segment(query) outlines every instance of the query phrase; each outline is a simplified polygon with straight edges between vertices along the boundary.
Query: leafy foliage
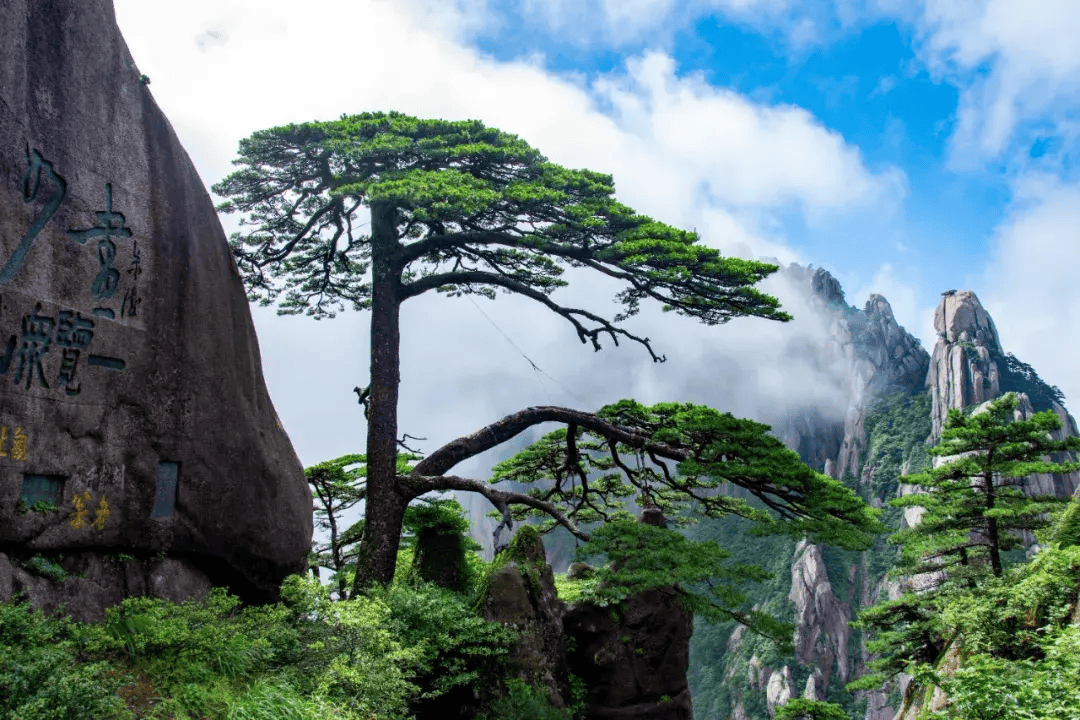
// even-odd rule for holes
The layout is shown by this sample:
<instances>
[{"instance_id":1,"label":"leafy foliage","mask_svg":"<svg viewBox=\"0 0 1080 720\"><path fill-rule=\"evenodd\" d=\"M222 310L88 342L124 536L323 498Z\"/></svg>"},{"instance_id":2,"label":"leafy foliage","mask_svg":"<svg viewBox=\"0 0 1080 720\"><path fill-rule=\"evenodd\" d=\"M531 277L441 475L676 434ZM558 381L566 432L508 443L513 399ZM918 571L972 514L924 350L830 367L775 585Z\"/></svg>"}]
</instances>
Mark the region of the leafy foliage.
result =
<instances>
[{"instance_id":1,"label":"leafy foliage","mask_svg":"<svg viewBox=\"0 0 1080 720\"><path fill-rule=\"evenodd\" d=\"M569 517L580 523L631 519L624 502L635 495L639 503L658 506L676 527L692 522L682 511L692 509L708 518L734 514L758 523L752 534L763 535L782 533L859 549L867 547L881 528L877 512L841 483L809 468L777 439L766 434L769 426L689 403L659 403L649 408L627 398L600 409L595 416L623 428L647 434L649 440L679 451L675 474L652 449L648 455L661 472L649 467L630 468L620 456L634 453L634 448L576 427L572 437L565 428L551 432L517 455L494 466L491 482L552 483L547 490L532 489L529 496L570 507ZM736 484L760 500L768 509L758 509L730 494L714 492L726 483ZM516 509L514 519L543 515L543 510ZM589 483L588 471L617 469ZM611 457L593 456L578 451L606 449ZM550 521L544 529L555 527Z\"/></svg>"},{"instance_id":2,"label":"leafy foliage","mask_svg":"<svg viewBox=\"0 0 1080 720\"><path fill-rule=\"evenodd\" d=\"M264 290L263 307L282 293L266 276L291 280L290 290L277 313L336 317L326 305L348 299L357 311L371 309L373 328L394 347L372 344L371 414L367 453L373 470L366 501L365 552L359 553L353 588L392 581L403 506L432 487L409 493L395 472L397 347L397 320L401 302L433 289L450 295L481 294L494 299L494 288L534 298L572 323L580 340L600 350L599 335L606 332L617 345L620 334L645 346L655 362L666 360L654 353L648 341L614 325L638 313L640 301L648 296L663 303L662 308L715 325L746 314L788 322L776 299L750 287L777 269L776 265L722 257L716 249L697 245L698 234L667 226L614 201L612 177L586 170L570 170L551 163L519 138L471 120L454 122L378 112L260 130L240 143L239 169L212 188L226 199L217 209L246 214L240 223L255 229L232 235L229 244L252 301ZM564 269L558 260L575 267L591 267L628 282L630 287L615 295L625 309L610 322L588 311L557 306L546 297L565 282L558 278ZM362 204L371 208L371 233L361 235L353 217ZM373 281L364 282L370 265ZM340 574L341 558L333 558Z\"/></svg>"},{"instance_id":3,"label":"leafy foliage","mask_svg":"<svg viewBox=\"0 0 1080 720\"><path fill-rule=\"evenodd\" d=\"M1012 353L1008 353L1003 357L997 354L996 350L992 350L992 357L996 361L1001 374L999 382L1000 391L1003 395L1012 392L1027 394L1035 412L1050 410L1054 402L1064 407L1064 393L1056 386L1049 386L1040 378L1034 368L1015 357Z\"/></svg>"},{"instance_id":4,"label":"leafy foliage","mask_svg":"<svg viewBox=\"0 0 1080 720\"><path fill-rule=\"evenodd\" d=\"M397 236L415 240L399 260L406 284L404 298L432 288L451 295L480 294L494 298L492 289L473 285L498 284L511 293L531 287L545 294L566 283L556 278L562 271L551 255L578 267L604 262L644 281L616 296L628 309L615 322L637 314L639 301L648 295L666 301L663 307L716 324L747 312L780 320L790 319L772 298L747 287L777 268L764 263L724 258L714 249L695 245L697 235L656 222L613 200L612 176L585 170L570 170L551 163L521 139L475 121L421 119L394 112L368 112L333 121L292 124L259 131L240 142L238 164L244 166L211 188L227 199L218 211L247 213L241 224L255 227L254 232L234 234L229 241L253 301L255 288L267 291L260 304L269 305L282 291L270 285L262 269L270 263L272 278L295 273L294 286L278 313L335 317L323 307L324 299L349 299L357 311L371 308L371 285L360 282L372 259L369 236L358 234L352 217L361 204L381 203L395 207L400 218ZM435 273L407 270L417 260L434 266L454 260L454 271L425 284ZM469 276L481 262L495 273ZM313 296L320 297L314 308L307 305Z\"/></svg>"},{"instance_id":5,"label":"leafy foliage","mask_svg":"<svg viewBox=\"0 0 1080 720\"><path fill-rule=\"evenodd\" d=\"M921 506L927 509L918 525L895 533L889 541L904 545L895 573L911 575L947 569L970 584L979 572L978 559L988 556L991 571L999 577L1003 571L1001 553L1022 546L1022 537L1014 531L1043 529L1050 523L1046 514L1066 501L1052 496L1027 496L1022 489L1027 477L1036 473L1068 472L1080 468L1080 463L1049 463L1039 460L1043 455L1060 450L1080 450L1080 437L1057 442L1048 439L1048 431L1060 428L1061 422L1053 412L1036 413L1030 420L1010 422L1012 413L1019 403L1012 393L990 404L986 413L966 417L957 410L950 410L941 444L928 452L941 457L975 452L973 456L959 457L932 470L908 478L909 482L922 486L927 492L889 501L895 507Z\"/></svg>"},{"instance_id":6,"label":"leafy foliage","mask_svg":"<svg viewBox=\"0 0 1080 720\"><path fill-rule=\"evenodd\" d=\"M1024 720L1072 720L1080 707L1080 626L1073 625L1050 636L1042 643L1044 659L1012 661L986 654L970 656L963 666L948 677L939 678L940 685L950 698L947 717L977 720L1006 717Z\"/></svg>"},{"instance_id":7,"label":"leafy foliage","mask_svg":"<svg viewBox=\"0 0 1080 720\"><path fill-rule=\"evenodd\" d=\"M314 511L316 528L330 532L329 542L320 546L315 543L307 561L310 567L326 567L334 571L331 580L337 587L339 599L348 599L346 588L352 574L350 566L355 564L357 556L357 547L363 538L365 523L362 519L343 531L338 526L340 515L366 497L366 454L348 454L304 469L316 505ZM411 461L421 459L419 454L400 454L397 460L399 472L406 473L412 470ZM344 468L352 465L360 465L347 472Z\"/></svg>"},{"instance_id":8,"label":"leafy foliage","mask_svg":"<svg viewBox=\"0 0 1080 720\"><path fill-rule=\"evenodd\" d=\"M509 692L508 697L496 700L490 707L477 717L477 720L570 720L572 713L552 707L544 691L536 686L530 685L516 678L510 678L507 682Z\"/></svg>"},{"instance_id":9,"label":"leafy foliage","mask_svg":"<svg viewBox=\"0 0 1080 720\"><path fill-rule=\"evenodd\" d=\"M941 611L941 622L963 636L965 652L990 654L1013 659L1040 657L1043 651L1037 649L1048 629L1062 627L1068 620L1080 583L1080 547L1074 546L1039 552L1031 563L1008 568L1001 578L987 577L974 593L957 593Z\"/></svg>"},{"instance_id":10,"label":"leafy foliage","mask_svg":"<svg viewBox=\"0 0 1080 720\"><path fill-rule=\"evenodd\" d=\"M421 498L419 503L409 506L406 510L403 527L413 535L402 540L414 553L410 575L417 580L433 582L440 578L449 582L448 588L461 593L468 593L475 590L481 579L482 564L475 552L483 547L467 535L470 525L464 508L457 500L445 498L433 499Z\"/></svg>"},{"instance_id":11,"label":"leafy foliage","mask_svg":"<svg viewBox=\"0 0 1080 720\"><path fill-rule=\"evenodd\" d=\"M1048 529L1055 511L1068 501L1049 496L1028 497L1022 489L1028 475L1044 472L1066 472L1080 467L1080 463L1049 464L1038 459L1049 452L1080 449L1080 439L1070 438L1062 442L1048 441L1048 432L1061 426L1053 412L1036 413L1029 421L1010 421L1018 400L1011 394L989 404L986 413L968 416L951 409L940 445L928 451L933 455L959 456L952 461L907 479L927 492L890 501L896 507L922 506L927 509L918 525L893 533L888 542L904 544L893 575L922 575L920 590L863 610L855 626L877 632L867 648L881 655L869 664L873 672L847 687L866 690L902 671L910 674L934 666L948 642L961 642L965 652L991 653L1008 658L1022 658L1038 646L1036 630L1045 621L1060 622L1068 602L1061 593L1071 593L1076 579L1070 578L1061 586L1062 570L1053 573L1050 585L1031 578L1047 577L1036 568L1003 566L1002 553L1022 544L1020 536L1011 531ZM1042 619L1024 631L1025 612ZM1039 564L1052 562L1053 554L1040 557Z\"/></svg>"},{"instance_id":12,"label":"leafy foliage","mask_svg":"<svg viewBox=\"0 0 1080 720\"><path fill-rule=\"evenodd\" d=\"M72 641L65 636L70 623L57 623L30 606L28 602L0 603L0 720L62 720L66 718L88 716L110 720L130 717L116 691L124 682L122 678L99 678L107 663L76 664L72 662Z\"/></svg>"},{"instance_id":13,"label":"leafy foliage","mask_svg":"<svg viewBox=\"0 0 1080 720\"><path fill-rule=\"evenodd\" d=\"M62 582L70 577L60 564L38 554L36 554L26 563L26 567L34 572L57 582Z\"/></svg>"},{"instance_id":14,"label":"leafy foliage","mask_svg":"<svg viewBox=\"0 0 1080 720\"><path fill-rule=\"evenodd\" d=\"M620 603L632 594L676 584L707 583L710 592L706 595L685 590L681 599L689 609L713 622L736 620L746 625L753 631L771 638L783 646L789 645L793 627L781 624L766 613L741 610L747 598L736 588L744 582L765 580L771 576L758 565L727 562L732 555L714 542L693 542L674 530L632 521L614 521L601 526L577 552L580 559L601 554L611 562L597 566L595 577L598 582L582 592L582 599L601 606Z\"/></svg>"},{"instance_id":15,"label":"leafy foliage","mask_svg":"<svg viewBox=\"0 0 1080 720\"><path fill-rule=\"evenodd\" d=\"M775 716L776 720L850 720L848 714L837 704L800 698L792 698L784 705L777 707Z\"/></svg>"},{"instance_id":16,"label":"leafy foliage","mask_svg":"<svg viewBox=\"0 0 1080 720\"><path fill-rule=\"evenodd\" d=\"M415 678L424 698L442 694L457 686L474 684L495 674L510 645L516 640L516 633L500 624L483 620L471 609L464 596L428 583L411 587L401 587L372 591L372 596L384 602L389 609L388 627L401 644L420 648L420 661Z\"/></svg>"},{"instance_id":17,"label":"leafy foliage","mask_svg":"<svg viewBox=\"0 0 1080 720\"><path fill-rule=\"evenodd\" d=\"M868 650L878 656L869 663L872 671L847 685L848 690L872 690L880 687L900 672L908 671L913 663L932 664L937 661L946 645L945 632L940 615L940 605L935 596L908 593L894 600L885 600L862 610L852 625L857 628L874 631L873 637L866 645Z\"/></svg>"}]
</instances>

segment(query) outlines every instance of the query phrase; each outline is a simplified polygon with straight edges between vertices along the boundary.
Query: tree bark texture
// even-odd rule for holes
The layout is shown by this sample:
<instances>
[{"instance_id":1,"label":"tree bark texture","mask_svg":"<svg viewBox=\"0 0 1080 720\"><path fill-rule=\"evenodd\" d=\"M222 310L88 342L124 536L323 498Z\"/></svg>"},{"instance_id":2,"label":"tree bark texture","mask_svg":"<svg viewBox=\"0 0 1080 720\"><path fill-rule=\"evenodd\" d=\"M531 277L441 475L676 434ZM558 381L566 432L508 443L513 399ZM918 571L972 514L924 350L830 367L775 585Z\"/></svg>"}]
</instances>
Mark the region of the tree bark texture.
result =
<instances>
[{"instance_id":1,"label":"tree bark texture","mask_svg":"<svg viewBox=\"0 0 1080 720\"><path fill-rule=\"evenodd\" d=\"M400 247L396 232L396 207L375 201L371 206L372 260L371 383L367 441L367 481L365 511L366 525L352 594L374 583L389 584L393 579L403 517L409 498L399 491L396 480L398 387L400 379L399 359L399 312L401 289Z\"/></svg>"}]
</instances>

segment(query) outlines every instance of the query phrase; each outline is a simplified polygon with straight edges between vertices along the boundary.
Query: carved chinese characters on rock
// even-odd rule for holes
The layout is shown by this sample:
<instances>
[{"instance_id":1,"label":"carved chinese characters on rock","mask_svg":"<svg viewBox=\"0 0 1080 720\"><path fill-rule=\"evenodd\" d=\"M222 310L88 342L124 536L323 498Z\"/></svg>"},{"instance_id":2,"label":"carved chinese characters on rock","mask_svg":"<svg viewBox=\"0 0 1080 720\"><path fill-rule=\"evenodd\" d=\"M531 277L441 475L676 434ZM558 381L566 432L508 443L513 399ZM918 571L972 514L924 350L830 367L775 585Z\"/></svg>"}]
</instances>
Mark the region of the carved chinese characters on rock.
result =
<instances>
[{"instance_id":1,"label":"carved chinese characters on rock","mask_svg":"<svg viewBox=\"0 0 1080 720\"><path fill-rule=\"evenodd\" d=\"M76 510L69 517L69 524L74 529L83 529L87 525L85 518L89 515L90 511L87 506L92 500L92 496L87 490L80 494L76 494L73 498L73 504ZM89 525L95 529L100 530L104 529L106 521L111 512L108 508L108 504L103 494L95 512L95 519Z\"/></svg>"},{"instance_id":2,"label":"carved chinese characters on rock","mask_svg":"<svg viewBox=\"0 0 1080 720\"><path fill-rule=\"evenodd\" d=\"M62 389L67 396L78 396L83 388L78 373L80 357L86 356L85 366L115 371L125 370L125 362L121 359L91 352L91 345L95 332L95 321L73 309L58 309L55 315L42 312L42 303L37 301L32 312L21 317L20 335L10 335L0 350L0 374L9 376L13 385L25 390L34 387L57 391ZM67 228L66 237L80 245L94 247L98 267L87 283L93 299L92 315L112 319L135 316L140 299L137 292L138 277L141 272L139 251L131 229L127 227L124 214L114 209L112 183L104 183L105 209L94 212L96 222L89 227ZM40 152L27 146L26 153L27 167L22 179L23 202L40 202L43 206L0 271L0 286L7 284L23 269L35 240L63 202L67 193L67 182ZM121 285L121 272L116 268L117 242L132 243L132 265L126 269L125 293L115 298ZM119 299L119 307L109 307Z\"/></svg>"},{"instance_id":3,"label":"carved chinese characters on rock","mask_svg":"<svg viewBox=\"0 0 1080 720\"><path fill-rule=\"evenodd\" d=\"M16 426L14 435L11 439L10 457L15 460L26 461L26 456L28 435L25 434L22 427ZM9 437L9 428L6 424L0 427L0 457L5 457L9 455L6 448Z\"/></svg>"},{"instance_id":4,"label":"carved chinese characters on rock","mask_svg":"<svg viewBox=\"0 0 1080 720\"><path fill-rule=\"evenodd\" d=\"M132 237L132 231L124 226L125 219L123 214L112 210L112 191L111 184L105 184L107 210L95 212L99 224L90 228L77 230L73 229L68 230L68 235L81 244L94 237L99 237L97 247L100 269L93 281L90 291L99 302L110 299L116 292L120 274L112 265L116 252L116 246L110 237L127 238ZM93 308L93 314L114 319L113 309L103 306ZM128 302L125 295L125 307Z\"/></svg>"},{"instance_id":5,"label":"carved chinese characters on rock","mask_svg":"<svg viewBox=\"0 0 1080 720\"><path fill-rule=\"evenodd\" d=\"M27 168L22 181L23 200L27 203L34 202L42 188L42 175L49 181L53 189L51 193L45 201L43 209L31 224L27 231L0 272L0 286L8 283L20 269L35 239L60 206L66 193L66 181L52 169L52 163L45 160L37 149L32 151L27 147L26 156Z\"/></svg>"}]
</instances>

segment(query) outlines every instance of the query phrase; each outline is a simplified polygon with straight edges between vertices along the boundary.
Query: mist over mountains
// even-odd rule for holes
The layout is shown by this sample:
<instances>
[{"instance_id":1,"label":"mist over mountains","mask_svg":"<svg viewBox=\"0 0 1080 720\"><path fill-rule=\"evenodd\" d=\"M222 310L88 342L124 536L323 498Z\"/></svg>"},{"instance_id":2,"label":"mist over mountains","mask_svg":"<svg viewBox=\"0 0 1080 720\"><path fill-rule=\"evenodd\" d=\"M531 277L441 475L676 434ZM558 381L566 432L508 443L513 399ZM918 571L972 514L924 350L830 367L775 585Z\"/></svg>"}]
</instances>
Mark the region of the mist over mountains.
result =
<instances>
[{"instance_id":1,"label":"mist over mountains","mask_svg":"<svg viewBox=\"0 0 1080 720\"><path fill-rule=\"evenodd\" d=\"M847 303L840 283L824 269L789 264L760 284L762 290L776 295L797 320L783 325L760 323L765 334L790 331L766 364L786 368L774 387L746 363L750 355L720 346L700 350L701 376L683 379L679 396L640 400L694 402L771 425L771 432L813 469L845 482L875 508L915 489L901 478L947 461L925 451L938 443L949 408L969 412L1011 391L1020 394L1019 419L1052 409L1063 422L1053 439L1080 435L1060 390L1040 380L1037 371L1004 349L993 321L973 292L953 289L944 292L934 317L937 340L931 351L896 321L887 298L873 293L861 309ZM775 578L750 594L757 604L796 626L794 657L779 657L757 637L734 625L712 626L698 620L692 640L690 676L696 718L766 719L777 704L797 696L840 702L866 720L892 720L908 680L878 692L848 693L842 686L863 674L869 657L861 633L847 625L862 608L898 594L898 585L883 578L898 552L881 539L874 549L859 553L777 537L742 543L738 518L706 520L686 531L696 539L715 539L742 561L764 563ZM487 500L471 494L459 498L470 510L473 536L491 558L494 520L485 516L491 508ZM1069 497L1080 487L1080 473L1033 477L1027 492ZM544 538L553 571L564 572L572 560L576 542L559 528ZM918 522L918 508L902 511L886 507L884 518L890 532ZM499 454L510 458L550 430L536 427L505 445ZM730 382L709 384L709 377L737 378L741 372L757 398ZM1063 452L1048 459L1059 462L1076 459Z\"/></svg>"},{"instance_id":2,"label":"mist over mountains","mask_svg":"<svg viewBox=\"0 0 1080 720\"><path fill-rule=\"evenodd\" d=\"M992 320L972 292L944 292L935 322L940 328L933 358L918 339L897 323L887 298L873 293L861 309L848 304L841 285L826 269L794 263L784 266L776 258L760 257L781 269L758 285L763 291L776 295L796 319L785 325L756 321L762 335L779 340L770 349L763 345L760 365L752 365L755 354L742 332L731 345L722 327L711 346L692 339L667 354L696 354L694 365L704 370L685 377L665 377L666 388L679 387L671 397L641 398L628 386L626 395L648 403L667 400L700 403L772 426L771 432L811 467L838 479L855 471L866 450L865 414L876 403L893 394L913 395L934 388L932 444L936 444L949 407L963 408L1014 391L1026 393L1035 412L1053 408L1062 419L1064 431L1076 434L1075 423L1066 411L1061 392L1041 381L1032 368L1003 350ZM460 499L472 512L474 538L483 544L488 559L492 553L491 534L496 522L484 516L491 509L487 500L464 493ZM513 456L550 430L536 427L500 447L499 459ZM565 570L566 558L553 557L555 571ZM594 411L597 407L575 403L582 409ZM633 376L614 366L612 372Z\"/></svg>"}]
</instances>

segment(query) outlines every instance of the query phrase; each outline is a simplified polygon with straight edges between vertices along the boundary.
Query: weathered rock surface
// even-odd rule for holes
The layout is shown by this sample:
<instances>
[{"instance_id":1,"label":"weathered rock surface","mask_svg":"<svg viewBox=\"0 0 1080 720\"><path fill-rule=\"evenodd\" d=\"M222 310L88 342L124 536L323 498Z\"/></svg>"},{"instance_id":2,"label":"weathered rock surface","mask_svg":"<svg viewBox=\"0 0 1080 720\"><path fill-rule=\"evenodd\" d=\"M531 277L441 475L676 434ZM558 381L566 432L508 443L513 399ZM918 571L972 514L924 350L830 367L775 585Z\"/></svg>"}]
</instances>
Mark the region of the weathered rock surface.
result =
<instances>
[{"instance_id":1,"label":"weathered rock surface","mask_svg":"<svg viewBox=\"0 0 1080 720\"><path fill-rule=\"evenodd\" d=\"M842 681L846 683L848 673L847 650L851 629L848 624L851 619L850 604L841 601L833 592L819 546L802 540L797 546L792 567L792 583L789 597L795 607L795 630L794 641L798 662L803 665L816 665L816 675L820 681L816 683L815 695L823 697L835 665Z\"/></svg>"},{"instance_id":2,"label":"weathered rock surface","mask_svg":"<svg viewBox=\"0 0 1080 720\"><path fill-rule=\"evenodd\" d=\"M692 614L680 605L678 590L662 588L638 594L626 600L626 608L617 622L611 618L609 609L586 605L569 607L564 623L567 634L575 638L578 648L569 654L570 669L584 681L587 688L588 720L634 719L639 720L691 720L693 713L686 672L689 662L689 641L693 629Z\"/></svg>"},{"instance_id":3,"label":"weathered rock surface","mask_svg":"<svg viewBox=\"0 0 1080 720\"><path fill-rule=\"evenodd\" d=\"M823 473L837 479L857 473L867 453L866 415L877 401L894 393L914 394L923 387L931 357L916 338L899 326L885 297L872 293L861 312L845 310L843 289L822 267L808 272L793 264L788 271L805 272L811 295L820 299L819 309L833 316L829 325L834 361L844 365L849 379L847 408L842 426L836 430L817 427L816 432L780 433L779 438L812 467L818 467L824 453ZM857 573L861 590L857 596L837 598L821 558L820 549L803 543L798 546L793 560L790 596L795 605L797 655L799 662L816 667L803 694L825 700L834 668L845 682L853 663L848 653L849 621L860 607L873 604L880 588L869 587L864 557L860 571L852 574L848 586L854 590ZM883 713L892 713L883 692L865 693L868 703L867 720L880 720ZM873 484L875 467L867 465L856 481L866 488ZM879 508L888 498L874 498L870 502ZM776 674L766 668L769 681Z\"/></svg>"},{"instance_id":4,"label":"weathered rock surface","mask_svg":"<svg viewBox=\"0 0 1080 720\"><path fill-rule=\"evenodd\" d=\"M792 420L774 425L778 437L806 463L839 480L851 475L858 491L873 489L877 495L867 498L872 506L881 507L896 494L904 495L919 490L885 473L876 460L868 462L868 412L879 400L899 392L910 398L930 391L929 445L936 444L949 409L985 405L1018 384L1015 369L1011 371L992 320L972 292L946 293L934 320L940 336L931 355L898 324L886 299L873 294L861 312L845 305L842 287L824 270L791 265L782 271L805 283L808 295L826 320L829 336L818 359L820 366L832 362L844 368L848 378L847 411L836 443L836 423L808 410ZM783 665L768 667L741 646L742 633L733 633L728 644L725 679L733 715L762 720L761 712L746 709L761 706L759 693L767 695L771 682L776 698L788 693L835 701L827 692L844 671L846 682L861 676L871 658L864 637L854 658L847 651L852 630L846 623L861 609L882 599L899 597L904 588L899 581L882 579L880 571L868 567L867 556L843 568L848 578L830 578L818 551L802 543L794 554L789 598L795 606L796 660L813 668L808 678L792 661L790 667L798 672L798 687L788 687L783 678ZM1028 492L1080 497L1080 473L1031 477ZM867 700L865 720L891 720L899 706L884 690L856 693L855 700ZM1041 406L1054 410L1064 425L1052 435L1056 440L1078 434L1076 422L1050 394L1036 388ZM1017 389L1021 403L1015 418L1028 419L1036 410L1035 401ZM920 508L907 508L902 524L909 527L919 521ZM1055 462L1075 460L1070 454L1060 452L1045 459ZM910 678L902 675L895 684L902 697ZM899 477L912 472L906 458L900 467ZM841 596L832 589L846 586L849 590ZM938 466L944 459L931 458Z\"/></svg>"},{"instance_id":5,"label":"weathered rock surface","mask_svg":"<svg viewBox=\"0 0 1080 720\"><path fill-rule=\"evenodd\" d=\"M529 684L547 688L550 699L556 707L565 708L570 698L565 637L563 633L563 620L566 610L565 605L557 597L552 569L547 563L543 543L532 526L521 526L505 552L508 560L490 574L487 592L481 603L483 618L514 627L521 633L520 639L511 650L509 662L516 676Z\"/></svg>"},{"instance_id":6,"label":"weathered rock surface","mask_svg":"<svg viewBox=\"0 0 1080 720\"><path fill-rule=\"evenodd\" d=\"M932 414L933 430L928 442L935 444L940 442L950 409L961 409L977 403L971 414L983 414L991 402L1006 394L1003 388L1003 370L994 358L1002 358L1004 354L994 323L972 291L944 294L935 313L935 325L938 335L925 385L932 391ZM1024 492L1030 495L1052 494L1062 498L1069 497L1080 488L1080 471L1055 475L1041 474L1028 477ZM1055 401L1050 401L1051 408L1062 422L1062 426L1051 434L1052 439L1061 440L1070 436L1080 436L1074 419ZM1019 405L1013 414L1014 420L1027 420L1036 412L1027 394L1020 392ZM922 507L910 507L905 510L904 525L910 527L918 523L922 515ZM1068 462L1076 459L1072 453L1053 453L1043 459L1052 462ZM937 468L958 456L935 456L932 464ZM900 490L901 496L914 492L918 489L906 484ZM1026 535L1027 545L1033 543L1033 536Z\"/></svg>"},{"instance_id":7,"label":"weathered rock surface","mask_svg":"<svg viewBox=\"0 0 1080 720\"><path fill-rule=\"evenodd\" d=\"M118 29L110 0L0 0L0 307L0 549L9 557L13 590L25 589L38 607L68 599L68 614L83 620L103 618L103 608L127 593L182 597L202 593L209 582L226 585L249 602L274 601L284 576L304 570L313 530L312 502L301 464L277 418L263 379L258 344L244 289L208 193L133 62ZM34 574L26 564L34 553L67 558L87 579L57 583ZM59 509L43 513L18 511L19 500L53 502ZM109 558L122 551L137 559L117 564Z\"/></svg>"},{"instance_id":8,"label":"weathered rock surface","mask_svg":"<svg viewBox=\"0 0 1080 720\"><path fill-rule=\"evenodd\" d=\"M827 320L828 336L817 360L819 365L839 365L848 379L848 405L843 422L827 421L817 410L810 408L776 427L776 436L788 447L798 453L804 462L839 480L847 472L855 473L865 452L864 414L878 399L897 392L911 392L923 386L931 357L917 339L898 325L888 302L882 295L872 293L861 312L847 306L844 293L838 281L822 268L805 268L793 262L780 272L805 285L812 304ZM778 262L773 258L762 258L771 262Z\"/></svg>"},{"instance_id":9,"label":"weathered rock surface","mask_svg":"<svg viewBox=\"0 0 1080 720\"><path fill-rule=\"evenodd\" d=\"M582 679L588 690L586 720L691 720L693 713L687 677L690 638L693 631L693 614L682 605L678 588L658 588L628 597L617 619L612 617L612 608L580 603L568 608L563 624L566 635L573 638L575 649L567 654L570 671ZM664 526L663 516L647 509L638 520Z\"/></svg>"},{"instance_id":10,"label":"weathered rock surface","mask_svg":"<svg viewBox=\"0 0 1080 720\"><path fill-rule=\"evenodd\" d=\"M865 443L866 431L863 425L867 411L880 399L896 392L911 392L923 383L930 363L930 356L916 339L897 324L890 305L882 296L872 293L863 310L864 323L858 329L860 342L856 345L858 360L854 365L848 412L845 420L844 439L835 470L839 479L847 472L855 473L866 451Z\"/></svg>"},{"instance_id":11,"label":"weathered rock surface","mask_svg":"<svg viewBox=\"0 0 1080 720\"><path fill-rule=\"evenodd\" d=\"M795 693L791 671L786 664L781 670L772 674L769 678L766 690L767 705L770 716L775 714L777 706L785 705Z\"/></svg>"},{"instance_id":12,"label":"weathered rock surface","mask_svg":"<svg viewBox=\"0 0 1080 720\"><path fill-rule=\"evenodd\" d=\"M932 392L933 402L931 443L937 445L950 408L961 409L969 405L994 399L1001 394L1000 383L1001 370L990 355L1000 356L1004 354L994 323L972 291L944 295L935 312L934 325L938 335L925 383Z\"/></svg>"}]
</instances>

